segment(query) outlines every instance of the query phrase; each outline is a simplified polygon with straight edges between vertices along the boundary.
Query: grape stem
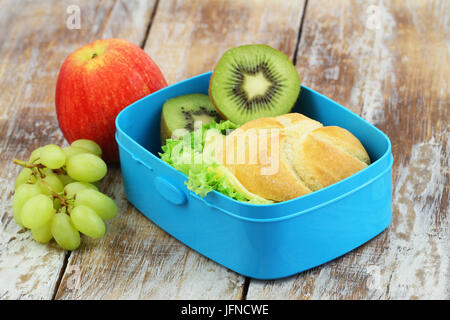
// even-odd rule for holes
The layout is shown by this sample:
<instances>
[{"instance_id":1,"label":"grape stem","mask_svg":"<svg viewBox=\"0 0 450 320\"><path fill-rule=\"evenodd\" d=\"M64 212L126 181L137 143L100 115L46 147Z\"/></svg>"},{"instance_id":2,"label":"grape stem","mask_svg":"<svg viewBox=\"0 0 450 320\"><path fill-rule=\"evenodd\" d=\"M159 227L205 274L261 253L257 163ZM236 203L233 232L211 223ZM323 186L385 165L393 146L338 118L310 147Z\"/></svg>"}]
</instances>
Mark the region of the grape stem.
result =
<instances>
[{"instance_id":1,"label":"grape stem","mask_svg":"<svg viewBox=\"0 0 450 320\"><path fill-rule=\"evenodd\" d=\"M65 170L61 168L57 168L59 169L53 169L52 171L57 174L61 175L66 174Z\"/></svg>"},{"instance_id":2,"label":"grape stem","mask_svg":"<svg viewBox=\"0 0 450 320\"><path fill-rule=\"evenodd\" d=\"M37 177L38 174L42 180L46 176L42 169L46 168L44 165L40 164L34 164L24 161L16 159L13 160L14 163L26 168L30 168L32 171L33 175ZM36 173L37 171L37 175Z\"/></svg>"},{"instance_id":3,"label":"grape stem","mask_svg":"<svg viewBox=\"0 0 450 320\"><path fill-rule=\"evenodd\" d=\"M46 168L47 167L41 164L33 164L26 161L23 161L18 159L14 159L13 162L23 167L32 169L34 175L36 176L36 170L39 176L40 177L37 177L47 188L49 190L53 197L59 200L61 206L66 208L66 211L68 209L70 204L65 200L67 199L61 196L56 192L55 192L51 186L47 181L43 180L44 177L45 179L45 173L41 171L41 170ZM53 170L55 173L60 174L65 174L64 170L60 168L60 169Z\"/></svg>"},{"instance_id":4,"label":"grape stem","mask_svg":"<svg viewBox=\"0 0 450 320\"><path fill-rule=\"evenodd\" d=\"M41 164L32 164L26 161L23 161L18 159L14 159L13 161L14 163L19 165L23 167L30 168L45 168L45 166Z\"/></svg>"},{"instance_id":5,"label":"grape stem","mask_svg":"<svg viewBox=\"0 0 450 320\"><path fill-rule=\"evenodd\" d=\"M47 168L43 165L39 163L34 164L29 162L20 160L18 159L14 159L13 162L23 167L32 169L34 168L38 169L39 173L43 179L45 176L45 174L39 170ZM52 171L57 174L64 175L62 174L66 174L65 170L63 168L59 168L57 169L53 169Z\"/></svg>"},{"instance_id":6,"label":"grape stem","mask_svg":"<svg viewBox=\"0 0 450 320\"><path fill-rule=\"evenodd\" d=\"M42 183L45 184L48 189L51 193L53 197L59 199L61 203L61 207L62 206L68 207L69 205L66 201L66 199L65 198L60 196L59 194L55 192L48 182L44 180L41 180Z\"/></svg>"}]
</instances>

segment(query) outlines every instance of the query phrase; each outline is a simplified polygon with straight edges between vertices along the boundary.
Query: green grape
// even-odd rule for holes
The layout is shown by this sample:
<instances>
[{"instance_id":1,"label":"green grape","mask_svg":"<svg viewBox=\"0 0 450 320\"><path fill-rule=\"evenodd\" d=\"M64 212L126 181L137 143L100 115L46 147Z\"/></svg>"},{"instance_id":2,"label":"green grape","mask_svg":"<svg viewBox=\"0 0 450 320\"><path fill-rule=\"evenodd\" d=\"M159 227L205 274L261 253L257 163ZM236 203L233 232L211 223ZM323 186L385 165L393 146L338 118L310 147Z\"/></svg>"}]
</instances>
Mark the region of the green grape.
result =
<instances>
[{"instance_id":1,"label":"green grape","mask_svg":"<svg viewBox=\"0 0 450 320\"><path fill-rule=\"evenodd\" d=\"M33 239L41 243L48 243L53 237L51 231L51 229L52 221L48 221L50 222L44 224L44 225L37 228L32 229L31 232Z\"/></svg>"},{"instance_id":2,"label":"green grape","mask_svg":"<svg viewBox=\"0 0 450 320\"><path fill-rule=\"evenodd\" d=\"M85 153L89 153L89 151L85 149L78 147L73 146L69 146L64 148L63 149L64 153L65 153L67 158L68 158L76 154Z\"/></svg>"},{"instance_id":3,"label":"green grape","mask_svg":"<svg viewBox=\"0 0 450 320\"><path fill-rule=\"evenodd\" d=\"M94 238L98 238L102 237L105 233L106 229L105 225L102 219L97 215L95 211L88 207L83 205L79 205L74 207L71 211L70 216L71 221L74 227L84 234L90 237Z\"/></svg>"},{"instance_id":4,"label":"green grape","mask_svg":"<svg viewBox=\"0 0 450 320\"><path fill-rule=\"evenodd\" d=\"M23 206L29 199L37 195L41 194L41 189L35 184L28 184L26 183L19 186L15 192L13 199L12 207L13 211L13 216L17 224L23 227L23 225L20 213Z\"/></svg>"},{"instance_id":5,"label":"green grape","mask_svg":"<svg viewBox=\"0 0 450 320\"><path fill-rule=\"evenodd\" d=\"M107 167L105 162L99 157L89 153L83 153L74 155L69 158L66 164L66 170L70 177L78 181L85 182L93 182L97 181L101 179L106 175L107 171Z\"/></svg>"},{"instance_id":6,"label":"green grape","mask_svg":"<svg viewBox=\"0 0 450 320\"><path fill-rule=\"evenodd\" d=\"M64 187L64 191L66 195L67 198L71 198L75 195L73 194L78 194L79 191L87 189L98 190L96 186L90 183L84 182L74 182L68 184Z\"/></svg>"},{"instance_id":7,"label":"green grape","mask_svg":"<svg viewBox=\"0 0 450 320\"><path fill-rule=\"evenodd\" d=\"M31 153L29 160L29 162L34 163L39 163L35 161L40 158L40 153L42 148L41 147L36 149Z\"/></svg>"},{"instance_id":8,"label":"green grape","mask_svg":"<svg viewBox=\"0 0 450 320\"><path fill-rule=\"evenodd\" d=\"M40 227L47 223L49 223L51 218L55 215L55 210L53 206L53 202L48 196L41 194L32 197L23 205L21 210L20 215L23 225L28 228L32 229Z\"/></svg>"},{"instance_id":9,"label":"green grape","mask_svg":"<svg viewBox=\"0 0 450 320\"><path fill-rule=\"evenodd\" d=\"M46 168L41 168L40 171L45 175L51 174L55 174L52 169L45 167Z\"/></svg>"},{"instance_id":10,"label":"green grape","mask_svg":"<svg viewBox=\"0 0 450 320\"><path fill-rule=\"evenodd\" d=\"M76 197L74 204L76 206L83 205L88 207L95 211L103 220L113 219L117 214L118 208L115 202L111 198L104 194L98 191L90 189L86 189L79 192Z\"/></svg>"},{"instance_id":11,"label":"green grape","mask_svg":"<svg viewBox=\"0 0 450 320\"><path fill-rule=\"evenodd\" d=\"M77 181L73 179L69 176L70 175L65 174L59 174L58 177L64 186L67 186L65 185L72 183Z\"/></svg>"},{"instance_id":12,"label":"green grape","mask_svg":"<svg viewBox=\"0 0 450 320\"><path fill-rule=\"evenodd\" d=\"M43 147L41 147L40 154L40 163L47 167L51 169L56 169L60 168L65 164L66 160L66 155L62 149L58 146L53 144L50 144Z\"/></svg>"},{"instance_id":13,"label":"green grape","mask_svg":"<svg viewBox=\"0 0 450 320\"><path fill-rule=\"evenodd\" d=\"M82 148L88 150L88 152L98 156L100 157L102 155L102 151L99 145L93 141L92 140L84 139L80 139L71 143L71 146L74 147Z\"/></svg>"},{"instance_id":14,"label":"green grape","mask_svg":"<svg viewBox=\"0 0 450 320\"><path fill-rule=\"evenodd\" d=\"M28 168L23 168L18 175L15 182L15 191L21 185L29 181L33 183L37 182L36 181L36 179L33 175L33 173L32 169Z\"/></svg>"},{"instance_id":15,"label":"green grape","mask_svg":"<svg viewBox=\"0 0 450 320\"><path fill-rule=\"evenodd\" d=\"M61 207L61 200L58 198L54 198L53 201L53 206L56 211L60 209L59 208Z\"/></svg>"},{"instance_id":16,"label":"green grape","mask_svg":"<svg viewBox=\"0 0 450 320\"><path fill-rule=\"evenodd\" d=\"M63 192L64 186L63 184L56 174L47 172L45 178L41 179L40 180L39 178L37 183L41 189L42 193L47 195L51 195L52 194L49 188L57 193Z\"/></svg>"},{"instance_id":17,"label":"green grape","mask_svg":"<svg viewBox=\"0 0 450 320\"><path fill-rule=\"evenodd\" d=\"M51 228L51 233L53 237L60 247L66 250L74 250L78 248L80 244L81 240L79 232L75 228L72 224L70 218L67 214L63 213L59 213L54 216L52 221Z\"/></svg>"}]
</instances>

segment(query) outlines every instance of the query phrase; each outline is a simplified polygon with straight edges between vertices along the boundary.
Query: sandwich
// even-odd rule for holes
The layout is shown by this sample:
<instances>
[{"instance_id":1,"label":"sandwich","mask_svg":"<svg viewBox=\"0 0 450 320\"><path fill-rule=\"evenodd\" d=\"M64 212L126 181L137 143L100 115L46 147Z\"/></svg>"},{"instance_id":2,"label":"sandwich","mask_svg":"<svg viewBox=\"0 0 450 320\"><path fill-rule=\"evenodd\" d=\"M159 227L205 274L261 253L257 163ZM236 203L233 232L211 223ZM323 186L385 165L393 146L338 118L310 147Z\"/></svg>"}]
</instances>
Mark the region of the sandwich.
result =
<instances>
[{"instance_id":1,"label":"sandwich","mask_svg":"<svg viewBox=\"0 0 450 320\"><path fill-rule=\"evenodd\" d=\"M236 200L257 204L267 204L290 200L316 191L342 180L367 167L370 163L370 158L361 142L349 131L337 126L324 126L319 122L298 113L288 113L283 115L252 120L239 127L230 121L212 122L178 139L167 139L160 158L188 176L187 187L202 197L214 190L224 194Z\"/></svg>"}]
</instances>

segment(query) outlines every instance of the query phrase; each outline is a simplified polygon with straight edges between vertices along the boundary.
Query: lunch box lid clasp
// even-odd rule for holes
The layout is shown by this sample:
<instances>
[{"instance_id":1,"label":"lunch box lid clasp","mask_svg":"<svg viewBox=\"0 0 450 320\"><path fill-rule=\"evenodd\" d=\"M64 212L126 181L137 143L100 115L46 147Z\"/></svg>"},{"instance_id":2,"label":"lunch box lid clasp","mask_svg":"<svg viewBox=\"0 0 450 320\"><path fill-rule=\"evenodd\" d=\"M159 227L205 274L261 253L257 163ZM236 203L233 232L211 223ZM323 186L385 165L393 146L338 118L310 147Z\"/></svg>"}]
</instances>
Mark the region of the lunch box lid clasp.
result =
<instances>
[{"instance_id":1,"label":"lunch box lid clasp","mask_svg":"<svg viewBox=\"0 0 450 320\"><path fill-rule=\"evenodd\" d=\"M159 192L162 197L173 204L178 205L186 204L187 198L184 192L177 187L166 179L162 177L158 176L154 180L155 189Z\"/></svg>"}]
</instances>

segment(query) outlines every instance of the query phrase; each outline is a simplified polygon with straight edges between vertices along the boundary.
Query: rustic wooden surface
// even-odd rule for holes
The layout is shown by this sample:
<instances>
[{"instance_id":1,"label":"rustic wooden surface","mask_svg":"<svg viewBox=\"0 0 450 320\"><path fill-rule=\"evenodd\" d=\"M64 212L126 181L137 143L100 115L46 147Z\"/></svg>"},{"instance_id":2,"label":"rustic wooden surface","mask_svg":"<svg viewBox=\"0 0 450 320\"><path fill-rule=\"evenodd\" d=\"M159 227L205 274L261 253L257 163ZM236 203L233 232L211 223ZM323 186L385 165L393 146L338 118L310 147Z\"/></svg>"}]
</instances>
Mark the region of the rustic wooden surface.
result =
<instances>
[{"instance_id":1,"label":"rustic wooden surface","mask_svg":"<svg viewBox=\"0 0 450 320\"><path fill-rule=\"evenodd\" d=\"M241 0L237 1L179 1L173 0L155 1L30 1L0 0L0 205L0 299L450 299L449 201L450 39L450 1L338 1L334 0L282 1ZM256 281L241 276L214 263L188 248L159 229L129 204L124 197L119 168L111 168L102 188L118 202L120 214L108 223L106 236L98 240L84 240L80 250L66 253L53 244L40 245L14 223L11 212L14 178L20 169L11 164L13 158L26 158L34 148L47 143L65 144L54 113L54 89L59 68L66 55L77 48L96 39L109 37L125 38L143 47L160 66L170 84L211 69L225 49L244 43L266 43L286 53L295 63L304 84L323 93L359 114L389 135L395 159L393 171L393 197L394 219L386 231L359 248L331 262L289 278L273 281ZM68 5L78 5L81 10L81 30L69 30L66 25Z\"/></svg>"}]
</instances>

